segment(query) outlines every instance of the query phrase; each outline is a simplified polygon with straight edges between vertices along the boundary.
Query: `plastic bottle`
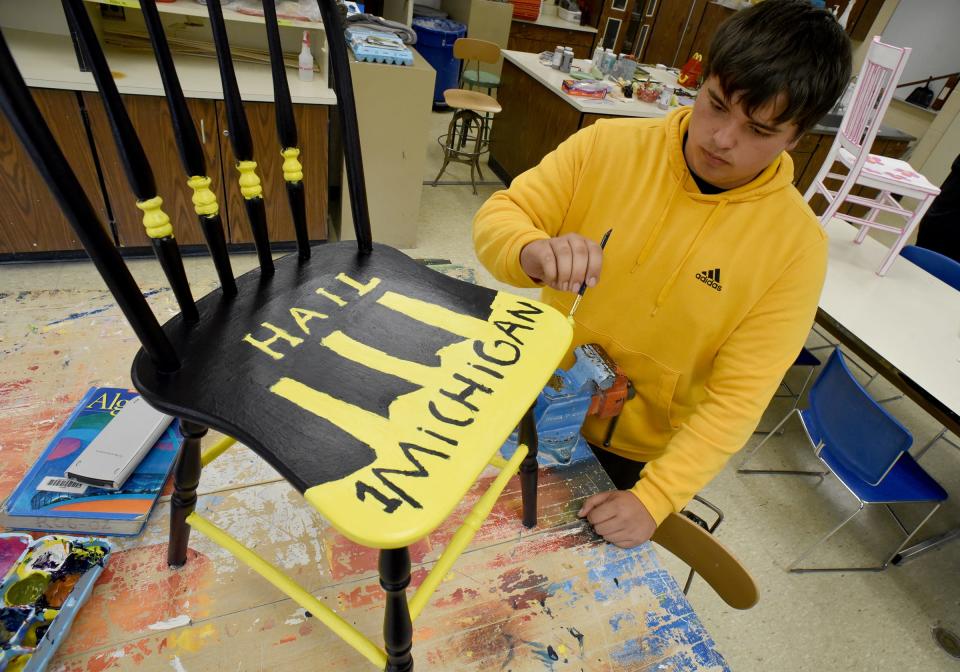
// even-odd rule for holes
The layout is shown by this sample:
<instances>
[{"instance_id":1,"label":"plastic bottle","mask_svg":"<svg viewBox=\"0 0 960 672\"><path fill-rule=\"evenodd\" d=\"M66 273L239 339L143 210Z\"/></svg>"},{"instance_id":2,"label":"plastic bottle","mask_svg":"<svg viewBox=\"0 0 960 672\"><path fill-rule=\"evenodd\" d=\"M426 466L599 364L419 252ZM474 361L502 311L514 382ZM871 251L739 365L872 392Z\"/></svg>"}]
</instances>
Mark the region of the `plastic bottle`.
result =
<instances>
[{"instance_id":1,"label":"plastic bottle","mask_svg":"<svg viewBox=\"0 0 960 672\"><path fill-rule=\"evenodd\" d=\"M599 70L602 63L604 51L602 46L597 46L593 54L592 62L593 68Z\"/></svg>"},{"instance_id":2,"label":"plastic bottle","mask_svg":"<svg viewBox=\"0 0 960 672\"><path fill-rule=\"evenodd\" d=\"M301 51L299 55L298 68L298 76L301 81L313 81L314 77L314 62L310 47L309 33L305 30L303 34Z\"/></svg>"},{"instance_id":3,"label":"plastic bottle","mask_svg":"<svg viewBox=\"0 0 960 672\"><path fill-rule=\"evenodd\" d=\"M565 51L564 47L557 45L554 52L552 62L551 64L554 69L560 69L562 61L564 51Z\"/></svg>"},{"instance_id":4,"label":"plastic bottle","mask_svg":"<svg viewBox=\"0 0 960 672\"><path fill-rule=\"evenodd\" d=\"M605 75L609 75L611 72L616 62L616 57L612 50L613 49L605 49L603 63L601 67L601 72Z\"/></svg>"},{"instance_id":5,"label":"plastic bottle","mask_svg":"<svg viewBox=\"0 0 960 672\"><path fill-rule=\"evenodd\" d=\"M570 73L574 53L572 48L566 48L563 54L560 67L560 70L565 73Z\"/></svg>"}]
</instances>

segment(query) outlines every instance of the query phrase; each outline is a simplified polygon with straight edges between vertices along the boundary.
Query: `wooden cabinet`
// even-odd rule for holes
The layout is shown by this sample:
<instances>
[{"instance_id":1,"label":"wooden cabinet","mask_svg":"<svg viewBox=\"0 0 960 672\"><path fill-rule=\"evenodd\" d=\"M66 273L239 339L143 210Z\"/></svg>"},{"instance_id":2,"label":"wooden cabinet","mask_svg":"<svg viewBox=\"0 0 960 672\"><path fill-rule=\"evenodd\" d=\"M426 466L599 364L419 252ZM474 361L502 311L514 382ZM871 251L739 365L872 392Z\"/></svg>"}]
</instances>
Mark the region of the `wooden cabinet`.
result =
<instances>
[{"instance_id":1,"label":"wooden cabinet","mask_svg":"<svg viewBox=\"0 0 960 672\"><path fill-rule=\"evenodd\" d=\"M282 171L282 160L276 130L273 104L247 102L244 106L250 129L255 159L258 165L257 172L263 184L270 242L295 240L295 233L290 213ZM294 110L304 175L308 229L311 240L324 240L327 236L326 220L327 204L327 161L328 115L326 106L312 105L294 105ZM219 130L220 153L227 195L227 209L229 213L229 239L231 243L252 243L253 239L237 180L236 160L229 142L229 129L225 107L221 101L216 101Z\"/></svg>"},{"instance_id":2,"label":"wooden cabinet","mask_svg":"<svg viewBox=\"0 0 960 672\"><path fill-rule=\"evenodd\" d=\"M80 244L50 191L4 116L0 114L0 254L32 253L82 249ZM33 96L42 114L102 223L108 222L106 210L99 186L96 167L90 152L79 103L75 92L49 89L32 89Z\"/></svg>"},{"instance_id":3,"label":"wooden cabinet","mask_svg":"<svg viewBox=\"0 0 960 672\"><path fill-rule=\"evenodd\" d=\"M163 210L171 217L175 237L181 245L198 245L206 243L190 198L193 192L186 184L187 178L178 153L171 120L165 99L152 96L124 95L123 101L153 171L158 193L164 200ZM120 247L137 247L151 245L142 223L142 212L136 206L136 198L130 189L112 134L106 113L98 94L94 92L83 92L83 98L87 109L94 141L101 163L105 185L116 228ZM213 189L222 208L224 201L221 174L221 163L214 101L189 99L188 105L205 153L205 160Z\"/></svg>"},{"instance_id":4,"label":"wooden cabinet","mask_svg":"<svg viewBox=\"0 0 960 672\"><path fill-rule=\"evenodd\" d=\"M576 58L591 58L595 34L591 32L552 27L517 21L512 21L508 43L508 50L536 53L547 51L553 52L557 45L568 46L572 48Z\"/></svg>"}]
</instances>

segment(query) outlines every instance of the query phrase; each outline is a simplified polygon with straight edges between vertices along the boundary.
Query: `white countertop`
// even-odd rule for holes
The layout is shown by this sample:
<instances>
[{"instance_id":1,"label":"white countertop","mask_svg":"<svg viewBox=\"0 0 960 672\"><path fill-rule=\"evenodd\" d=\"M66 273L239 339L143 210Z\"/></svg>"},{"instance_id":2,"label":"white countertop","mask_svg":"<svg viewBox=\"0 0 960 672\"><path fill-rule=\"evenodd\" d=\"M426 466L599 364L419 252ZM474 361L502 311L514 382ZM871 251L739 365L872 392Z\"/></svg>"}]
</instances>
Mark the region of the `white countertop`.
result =
<instances>
[{"instance_id":1,"label":"white countertop","mask_svg":"<svg viewBox=\"0 0 960 672\"><path fill-rule=\"evenodd\" d=\"M955 413L960 413L960 293L904 258L898 258L884 278L875 274L888 250L886 246L868 235L861 245L852 243L858 229L835 218L825 229L830 237L828 269L819 307L869 348Z\"/></svg>"},{"instance_id":2,"label":"white countertop","mask_svg":"<svg viewBox=\"0 0 960 672\"><path fill-rule=\"evenodd\" d=\"M92 73L79 71L73 45L68 36L5 28L4 34L22 75L29 87L90 91L97 91ZM119 91L124 94L163 96L163 88L153 55L149 52L139 52L108 47L105 52ZM223 99L216 59L174 55L175 64L185 96L189 98ZM270 68L266 65L234 62L242 100L272 102L274 93ZM299 81L295 71L288 70L288 83L293 103L336 105L336 95L319 72L312 82Z\"/></svg>"},{"instance_id":3,"label":"white countertop","mask_svg":"<svg viewBox=\"0 0 960 672\"><path fill-rule=\"evenodd\" d=\"M568 95L561 90L562 80L571 78L566 74L540 63L538 54L503 50L504 58L544 85L580 112L594 114L630 117L664 117L670 110L659 109L656 104L642 102L638 100L619 100L608 96L604 101ZM676 85L676 75L666 70L661 70L645 64L643 68L650 73L650 79L675 87Z\"/></svg>"},{"instance_id":4,"label":"white countertop","mask_svg":"<svg viewBox=\"0 0 960 672\"><path fill-rule=\"evenodd\" d=\"M547 27L572 30L597 34L597 29L593 27L567 21L556 15L546 15L542 13L536 21L530 21L522 19L513 19L513 21L524 23L528 23Z\"/></svg>"}]
</instances>

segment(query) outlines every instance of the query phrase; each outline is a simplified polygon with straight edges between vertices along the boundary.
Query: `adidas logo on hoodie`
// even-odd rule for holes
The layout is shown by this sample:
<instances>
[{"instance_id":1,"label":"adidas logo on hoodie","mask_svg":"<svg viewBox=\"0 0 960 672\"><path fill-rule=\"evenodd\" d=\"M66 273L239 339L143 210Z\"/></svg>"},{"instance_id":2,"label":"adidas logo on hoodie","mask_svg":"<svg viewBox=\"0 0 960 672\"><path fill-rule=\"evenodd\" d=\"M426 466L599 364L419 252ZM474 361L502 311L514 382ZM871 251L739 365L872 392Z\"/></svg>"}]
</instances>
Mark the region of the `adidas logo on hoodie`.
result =
<instances>
[{"instance_id":1,"label":"adidas logo on hoodie","mask_svg":"<svg viewBox=\"0 0 960 672\"><path fill-rule=\"evenodd\" d=\"M720 268L716 268L708 271L698 272L695 277L700 281L718 291L722 291L722 286L720 283Z\"/></svg>"}]
</instances>

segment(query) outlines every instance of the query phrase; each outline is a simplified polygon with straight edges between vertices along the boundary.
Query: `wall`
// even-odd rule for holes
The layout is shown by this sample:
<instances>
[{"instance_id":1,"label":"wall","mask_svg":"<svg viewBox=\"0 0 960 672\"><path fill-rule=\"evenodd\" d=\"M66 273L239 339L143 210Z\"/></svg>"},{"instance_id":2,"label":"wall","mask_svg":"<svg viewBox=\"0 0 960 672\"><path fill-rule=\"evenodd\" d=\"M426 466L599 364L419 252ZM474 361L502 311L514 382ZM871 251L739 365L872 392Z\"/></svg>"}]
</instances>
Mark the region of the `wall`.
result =
<instances>
[{"instance_id":1,"label":"wall","mask_svg":"<svg viewBox=\"0 0 960 672\"><path fill-rule=\"evenodd\" d=\"M883 31L883 41L903 47L909 47L913 50L905 67L901 82L910 82L933 76L956 72L960 67L960 42L957 38L957 29L960 24L960 3L956 0L900 0L896 9ZM906 98L915 86L899 88L895 95L900 98ZM938 94L943 84L943 80L931 84L931 88Z\"/></svg>"}]
</instances>

